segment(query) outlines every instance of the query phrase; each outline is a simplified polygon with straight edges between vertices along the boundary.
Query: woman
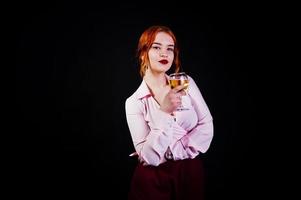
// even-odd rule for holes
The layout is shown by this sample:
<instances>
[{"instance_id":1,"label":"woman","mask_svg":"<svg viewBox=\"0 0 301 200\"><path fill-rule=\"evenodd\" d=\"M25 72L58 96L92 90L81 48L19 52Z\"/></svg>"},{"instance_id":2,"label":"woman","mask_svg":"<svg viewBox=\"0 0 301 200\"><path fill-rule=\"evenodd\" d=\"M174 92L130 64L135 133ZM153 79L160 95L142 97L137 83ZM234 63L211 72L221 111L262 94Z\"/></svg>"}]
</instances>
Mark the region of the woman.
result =
<instances>
[{"instance_id":1,"label":"woman","mask_svg":"<svg viewBox=\"0 0 301 200\"><path fill-rule=\"evenodd\" d=\"M208 108L194 80L189 75L189 85L187 93L183 90L184 86L178 86L172 89L169 85L167 72L171 70L178 72L180 68L179 51L176 38L173 32L168 27L162 26L151 26L143 32L140 38L137 51L140 65L140 74L143 80L139 88L126 101L125 105L127 121L136 152L131 155L137 155L139 160L138 164L133 175L129 195L129 200L162 200L181 199L186 200L203 198L203 171L201 159L198 155L207 151L212 140L213 134L213 128L212 117ZM183 111L177 111L177 109L182 103L190 109Z\"/></svg>"}]
</instances>

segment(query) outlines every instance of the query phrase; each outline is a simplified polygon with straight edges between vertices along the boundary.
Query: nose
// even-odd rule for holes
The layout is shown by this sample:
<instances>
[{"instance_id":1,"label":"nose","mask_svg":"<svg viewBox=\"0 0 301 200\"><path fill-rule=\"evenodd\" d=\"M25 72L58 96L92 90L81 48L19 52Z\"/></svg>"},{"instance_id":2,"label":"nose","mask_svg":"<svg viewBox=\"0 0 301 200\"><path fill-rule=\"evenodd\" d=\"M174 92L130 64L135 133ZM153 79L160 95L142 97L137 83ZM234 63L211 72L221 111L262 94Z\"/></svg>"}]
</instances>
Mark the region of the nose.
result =
<instances>
[{"instance_id":1,"label":"nose","mask_svg":"<svg viewBox=\"0 0 301 200\"><path fill-rule=\"evenodd\" d=\"M160 56L163 57L167 57L167 54L164 50L160 52Z\"/></svg>"}]
</instances>

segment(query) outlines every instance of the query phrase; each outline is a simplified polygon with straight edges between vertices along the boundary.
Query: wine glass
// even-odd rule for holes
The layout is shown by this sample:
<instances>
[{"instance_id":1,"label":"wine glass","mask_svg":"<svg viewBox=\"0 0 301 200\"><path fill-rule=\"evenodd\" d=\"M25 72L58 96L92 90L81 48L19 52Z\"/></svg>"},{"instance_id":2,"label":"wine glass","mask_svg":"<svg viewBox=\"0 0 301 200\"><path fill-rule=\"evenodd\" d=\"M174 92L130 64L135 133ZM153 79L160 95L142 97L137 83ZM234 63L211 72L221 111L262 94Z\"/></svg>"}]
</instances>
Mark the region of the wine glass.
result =
<instances>
[{"instance_id":1,"label":"wine glass","mask_svg":"<svg viewBox=\"0 0 301 200\"><path fill-rule=\"evenodd\" d=\"M188 75L184 72L179 72L177 73L173 73L169 75L169 84L171 88L172 89L180 85L184 85L184 88L186 95L187 93L189 82ZM177 109L177 111L189 110L190 109L186 108L181 104Z\"/></svg>"}]
</instances>

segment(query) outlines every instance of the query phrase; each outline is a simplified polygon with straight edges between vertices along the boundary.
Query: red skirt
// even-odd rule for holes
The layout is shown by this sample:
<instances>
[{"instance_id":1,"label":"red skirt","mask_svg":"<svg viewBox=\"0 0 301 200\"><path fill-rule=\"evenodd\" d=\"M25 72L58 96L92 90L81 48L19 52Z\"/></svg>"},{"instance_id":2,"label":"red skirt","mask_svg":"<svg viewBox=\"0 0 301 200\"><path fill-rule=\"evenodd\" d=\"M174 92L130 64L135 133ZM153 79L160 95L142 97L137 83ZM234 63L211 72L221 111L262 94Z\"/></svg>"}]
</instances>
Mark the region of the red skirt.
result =
<instances>
[{"instance_id":1,"label":"red skirt","mask_svg":"<svg viewBox=\"0 0 301 200\"><path fill-rule=\"evenodd\" d=\"M204 175L203 166L200 157L198 157L194 159L189 159L174 161L168 161L158 166L143 166L140 162L137 166L135 170L132 178L131 185L128 197L129 200L204 200Z\"/></svg>"}]
</instances>

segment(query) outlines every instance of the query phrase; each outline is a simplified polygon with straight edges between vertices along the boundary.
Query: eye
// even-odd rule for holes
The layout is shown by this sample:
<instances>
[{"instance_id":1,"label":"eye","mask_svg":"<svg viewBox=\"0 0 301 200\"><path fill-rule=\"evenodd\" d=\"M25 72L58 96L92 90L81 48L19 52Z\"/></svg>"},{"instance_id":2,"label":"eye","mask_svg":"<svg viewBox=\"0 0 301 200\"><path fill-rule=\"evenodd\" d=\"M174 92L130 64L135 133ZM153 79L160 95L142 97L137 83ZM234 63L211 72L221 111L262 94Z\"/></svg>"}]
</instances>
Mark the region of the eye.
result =
<instances>
[{"instance_id":1,"label":"eye","mask_svg":"<svg viewBox=\"0 0 301 200\"><path fill-rule=\"evenodd\" d=\"M169 48L166 50L171 51L173 52L175 50L173 48Z\"/></svg>"},{"instance_id":2,"label":"eye","mask_svg":"<svg viewBox=\"0 0 301 200\"><path fill-rule=\"evenodd\" d=\"M160 50L160 47L158 46L154 46L151 48L158 50Z\"/></svg>"}]
</instances>

